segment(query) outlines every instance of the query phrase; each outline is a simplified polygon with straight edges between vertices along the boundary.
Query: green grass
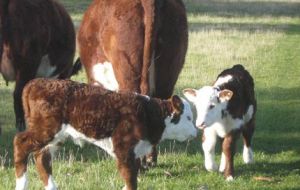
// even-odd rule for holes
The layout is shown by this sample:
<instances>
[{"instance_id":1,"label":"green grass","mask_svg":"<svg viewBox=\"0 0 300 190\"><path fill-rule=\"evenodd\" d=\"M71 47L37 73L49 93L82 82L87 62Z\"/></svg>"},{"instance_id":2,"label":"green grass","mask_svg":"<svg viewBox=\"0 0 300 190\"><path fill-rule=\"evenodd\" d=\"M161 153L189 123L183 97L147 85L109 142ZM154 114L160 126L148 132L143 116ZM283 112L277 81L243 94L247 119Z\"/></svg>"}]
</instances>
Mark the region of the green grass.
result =
<instances>
[{"instance_id":1,"label":"green grass","mask_svg":"<svg viewBox=\"0 0 300 190\"><path fill-rule=\"evenodd\" d=\"M184 0L188 9L189 31L189 47L184 68L177 83L175 92L181 94L182 89L189 87L198 88L202 86L211 84L222 70L238 63L243 64L254 77L256 94L258 102L257 126L254 138L255 165L245 165L242 161L241 151L242 145L240 140L235 161L236 179L230 183L226 182L221 174L208 172L204 169L200 138L187 143L181 143L170 141L162 142L159 148L160 153L158 166L140 175L138 185L140 189L212 189L300 189L300 54L300 0L294 0L232 0L226 1ZM66 146L58 152L53 165L54 178L61 189L122 189L123 183L116 169L115 162L99 149L93 146L89 145L82 149L68 142ZM6 87L4 81L0 80L0 121L2 128L2 136L0 136L0 189L13 189L15 184L12 149L12 140L15 133L12 99L13 83ZM75 22L79 23L83 12L91 1L69 0L62 0ZM29 165L30 189L42 189L42 184L39 180L32 160ZM86 81L84 72L72 79L80 81ZM255 177L268 177L270 181L257 181ZM220 148L217 147L217 160L220 160Z\"/></svg>"}]
</instances>

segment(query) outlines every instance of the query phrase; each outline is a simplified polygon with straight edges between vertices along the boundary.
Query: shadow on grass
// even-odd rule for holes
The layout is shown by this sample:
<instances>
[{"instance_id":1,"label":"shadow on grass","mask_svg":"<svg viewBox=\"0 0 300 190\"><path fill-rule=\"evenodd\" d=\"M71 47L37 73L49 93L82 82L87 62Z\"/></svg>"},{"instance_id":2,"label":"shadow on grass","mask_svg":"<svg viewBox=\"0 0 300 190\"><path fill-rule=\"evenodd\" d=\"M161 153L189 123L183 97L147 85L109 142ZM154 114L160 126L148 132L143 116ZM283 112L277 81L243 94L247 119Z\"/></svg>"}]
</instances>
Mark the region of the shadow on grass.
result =
<instances>
[{"instance_id":1,"label":"shadow on grass","mask_svg":"<svg viewBox=\"0 0 300 190\"><path fill-rule=\"evenodd\" d=\"M265 16L272 16L278 17L282 16L293 17L300 17L300 2L288 2L266 1L225 1L195 0L184 0L188 13L199 14L203 14L211 16L235 17L240 17L248 15L256 17Z\"/></svg>"},{"instance_id":2,"label":"shadow on grass","mask_svg":"<svg viewBox=\"0 0 300 190\"><path fill-rule=\"evenodd\" d=\"M255 162L255 164L246 165L244 164L239 167L235 167L236 175L241 176L245 174L245 170L248 173L254 173L252 174L259 173L260 175L267 176L275 176L273 175L280 176L287 176L293 174L300 175L300 167L299 169L300 164L300 160L296 161L286 162ZM281 180L279 179L272 179L275 180Z\"/></svg>"}]
</instances>

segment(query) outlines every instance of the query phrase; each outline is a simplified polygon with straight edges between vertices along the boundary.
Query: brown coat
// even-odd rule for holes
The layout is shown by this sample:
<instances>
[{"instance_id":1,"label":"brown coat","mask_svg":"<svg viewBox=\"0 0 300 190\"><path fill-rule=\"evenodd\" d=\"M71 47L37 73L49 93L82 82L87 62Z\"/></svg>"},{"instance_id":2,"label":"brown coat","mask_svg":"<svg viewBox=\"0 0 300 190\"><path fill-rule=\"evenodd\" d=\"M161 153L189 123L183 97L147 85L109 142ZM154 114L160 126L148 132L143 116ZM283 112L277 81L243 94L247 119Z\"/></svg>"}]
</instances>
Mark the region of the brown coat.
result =
<instances>
[{"instance_id":1,"label":"brown coat","mask_svg":"<svg viewBox=\"0 0 300 190\"><path fill-rule=\"evenodd\" d=\"M23 88L28 81L36 77L46 77L69 78L75 71L72 67L75 50L75 31L70 17L61 4L54 0L0 0L0 71L6 81L16 81L16 85L14 93L14 104L16 119L16 125L19 130L24 130L25 126L21 98ZM53 66L53 70L48 68Z\"/></svg>"},{"instance_id":2,"label":"brown coat","mask_svg":"<svg viewBox=\"0 0 300 190\"><path fill-rule=\"evenodd\" d=\"M99 63L110 62L120 90L128 90L165 99L171 96L179 74L183 66L187 47L188 32L185 8L181 0L123 0L119 1L103 0L94 0L85 13L78 35L78 39L80 52L80 58L85 68L90 83L98 82L93 72L93 66Z\"/></svg>"},{"instance_id":3,"label":"brown coat","mask_svg":"<svg viewBox=\"0 0 300 190\"><path fill-rule=\"evenodd\" d=\"M134 93L126 92L117 92L109 91L101 87L78 83L68 80L35 79L29 82L24 89L23 96L23 103L28 129L24 132L17 134L14 140L14 158L16 170L17 184L18 187L18 179L25 175L27 166L28 155L33 151L37 161L37 167L41 178L47 187L52 173L50 152L52 152L53 147L58 146L66 137L70 136L76 141L86 141L101 147L101 141L111 137L113 149L111 152L115 155L120 173L125 181L127 189L137 189L137 180L138 164L136 159L150 152L152 145L156 144L161 140L167 138L182 140L196 136L197 132L192 121L192 112L188 104L175 95L169 100L164 100L148 97Z\"/></svg>"}]
</instances>

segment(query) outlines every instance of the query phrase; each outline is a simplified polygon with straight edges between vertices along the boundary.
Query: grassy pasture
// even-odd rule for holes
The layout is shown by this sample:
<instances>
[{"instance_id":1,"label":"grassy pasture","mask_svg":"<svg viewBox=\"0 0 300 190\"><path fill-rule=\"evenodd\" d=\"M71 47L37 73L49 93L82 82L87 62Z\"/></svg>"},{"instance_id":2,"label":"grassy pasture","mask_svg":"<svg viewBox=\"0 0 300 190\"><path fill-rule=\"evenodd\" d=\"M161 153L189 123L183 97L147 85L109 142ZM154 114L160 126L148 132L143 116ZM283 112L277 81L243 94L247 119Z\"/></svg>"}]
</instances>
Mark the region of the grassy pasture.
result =
<instances>
[{"instance_id":1,"label":"grassy pasture","mask_svg":"<svg viewBox=\"0 0 300 190\"><path fill-rule=\"evenodd\" d=\"M181 143L170 141L162 142L159 148L159 166L139 175L139 189L193 189L197 190L204 189L295 189L300 189L300 64L300 0L217 0L213 1L205 0L184 0L188 11L189 31L189 47L184 68L176 85L175 93L180 94L182 89L189 87L197 88L201 86L211 84L222 70L238 63L243 64L254 77L258 102L257 125L254 141L255 165L243 165L240 140L235 160L236 178L232 183L225 182L222 175L205 171L203 164L204 159L201 148L200 138L186 143ZM122 189L123 183L117 172L114 161L96 147L88 145L82 149L69 142L58 152L53 164L53 171L55 179L61 189ZM0 124L2 128L2 136L0 136L0 189L13 189L15 184L12 150L12 140L15 133L12 95L14 84L5 85L5 83L1 78L0 83ZM71 0L61 0L73 18L74 22L80 23L83 12L91 1ZM29 166L30 189L42 189L42 184L39 180L32 159ZM72 79L80 81L86 81L84 72ZM220 158L220 149L218 146L217 151L217 162ZM266 180L258 180L257 177L265 177Z\"/></svg>"}]
</instances>

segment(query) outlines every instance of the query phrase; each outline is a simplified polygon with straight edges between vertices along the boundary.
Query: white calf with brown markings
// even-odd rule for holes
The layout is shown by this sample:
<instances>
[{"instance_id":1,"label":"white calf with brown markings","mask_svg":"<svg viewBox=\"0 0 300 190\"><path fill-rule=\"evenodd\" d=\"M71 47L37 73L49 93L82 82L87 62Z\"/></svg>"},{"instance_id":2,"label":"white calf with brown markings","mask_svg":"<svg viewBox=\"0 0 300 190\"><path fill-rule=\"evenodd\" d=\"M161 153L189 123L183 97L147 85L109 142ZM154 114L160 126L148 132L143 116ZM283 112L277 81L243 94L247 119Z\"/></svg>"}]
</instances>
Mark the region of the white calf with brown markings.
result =
<instances>
[{"instance_id":1,"label":"white calf with brown markings","mask_svg":"<svg viewBox=\"0 0 300 190\"><path fill-rule=\"evenodd\" d=\"M251 146L251 140L254 132L255 124L256 101L254 91L254 84L251 75L246 71L242 65L236 65L231 68L224 70L218 77L213 86L205 86L199 90L191 89L185 89L183 92L186 97L196 106L197 115L196 124L197 127L203 130L203 142L202 146L205 158L205 168L209 171L214 171L218 169L215 160L215 147L218 136L222 141L222 153L219 171L224 173L226 180L233 180L234 168L233 164L235 151L236 142L241 132L242 133L244 141L243 159L246 164L253 162L253 154Z\"/></svg>"}]
</instances>

